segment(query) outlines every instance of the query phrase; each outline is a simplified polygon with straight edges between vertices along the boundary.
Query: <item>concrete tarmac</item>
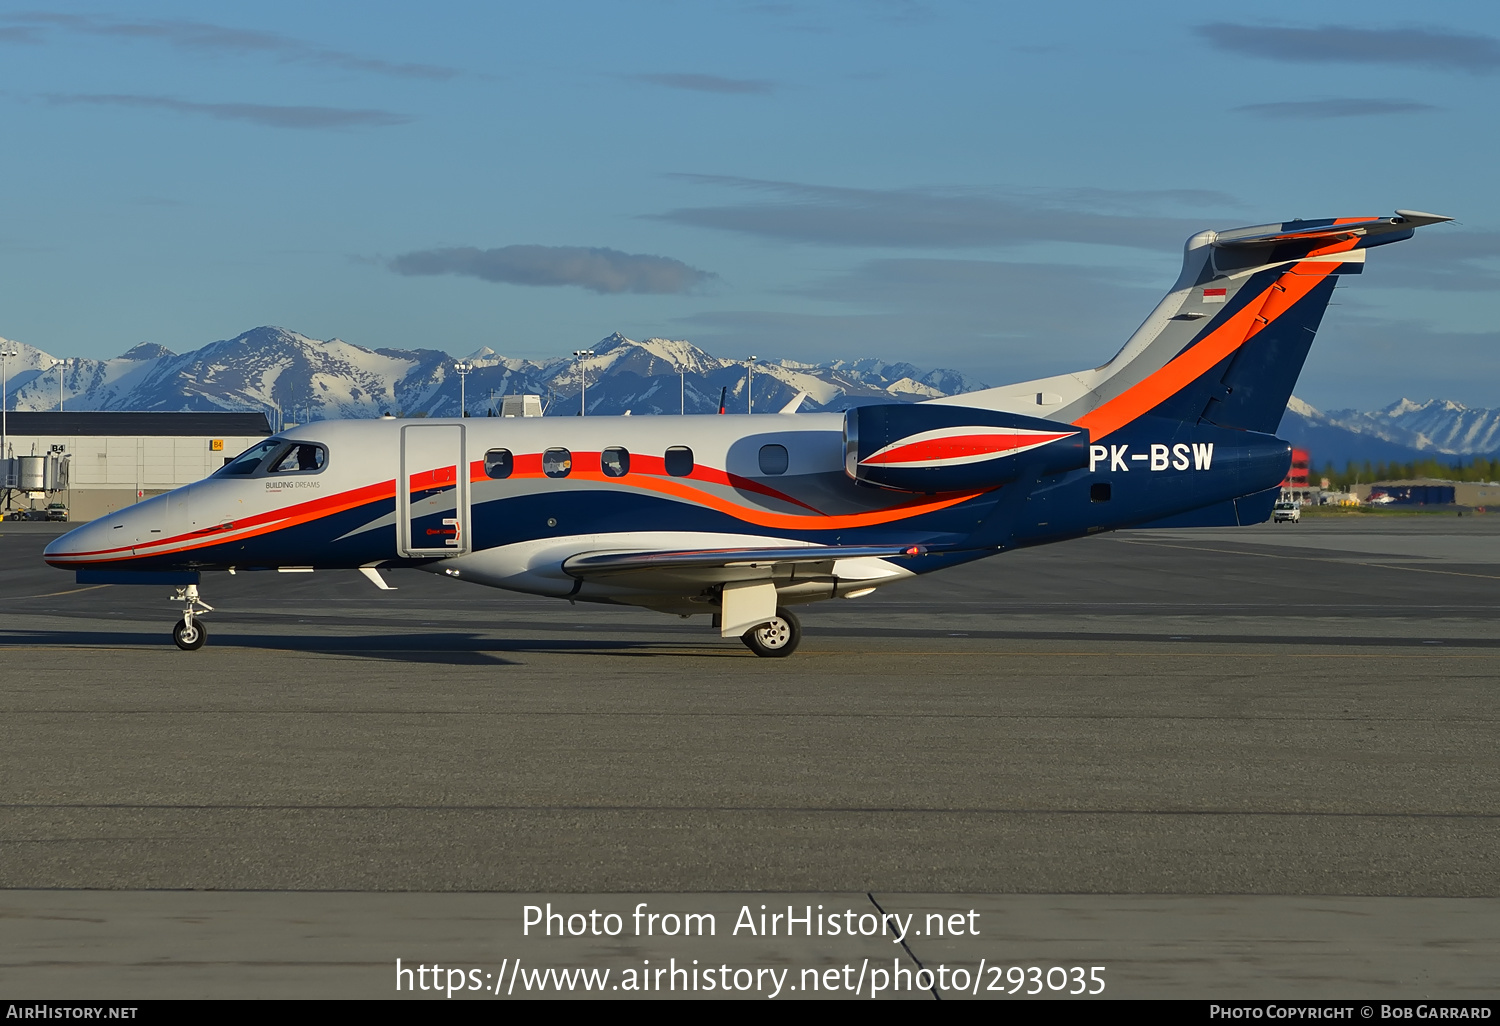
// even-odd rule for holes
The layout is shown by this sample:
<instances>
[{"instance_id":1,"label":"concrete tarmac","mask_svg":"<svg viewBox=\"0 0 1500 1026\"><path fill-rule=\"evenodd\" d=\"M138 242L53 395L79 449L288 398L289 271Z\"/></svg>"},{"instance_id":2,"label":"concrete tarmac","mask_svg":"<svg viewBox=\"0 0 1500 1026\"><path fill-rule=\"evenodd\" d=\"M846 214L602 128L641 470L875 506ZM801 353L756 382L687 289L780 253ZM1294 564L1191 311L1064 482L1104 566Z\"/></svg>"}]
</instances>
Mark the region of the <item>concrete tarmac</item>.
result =
<instances>
[{"instance_id":1,"label":"concrete tarmac","mask_svg":"<svg viewBox=\"0 0 1500 1026\"><path fill-rule=\"evenodd\" d=\"M1306 994L1366 993L1387 962L1412 969L1385 997L1444 980L1456 995L1500 991L1494 914L1500 894L1500 734L1495 703L1500 614L1500 517L1372 517L1233 530L1122 532L1004 556L898 585L866 598L804 607L804 647L789 660L760 660L695 621L510 595L416 572L389 573L400 591L379 592L354 573L211 575L208 647L190 654L171 647L168 588L79 587L37 558L54 525L0 524L0 889L0 933L24 946L41 921L117 922L158 907L153 939L187 927L165 891L221 891L215 922L270 922L245 892L283 894L294 909L309 892L350 892L340 930L400 939L376 892L479 894L513 919L521 896L612 895L615 907L672 894L700 904L729 895L862 895L884 907L986 907L992 923L1021 901L1036 946L1089 920L1127 965L1132 932L1158 937L1156 968L1114 977L1115 993L1281 995L1295 976ZM97 979L139 994L228 983L235 970L110 974L98 966L132 964L130 929L97 950L79 925L76 962L5 957L0 980L32 981L54 995ZM1288 975L1262 972L1281 952L1337 949L1339 957ZM374 997L390 989L388 966L349 970L345 986ZM1182 961L1217 935L1235 956ZM263 945L286 948L287 933L266 927ZM953 957L987 957L974 937Z\"/></svg>"}]
</instances>

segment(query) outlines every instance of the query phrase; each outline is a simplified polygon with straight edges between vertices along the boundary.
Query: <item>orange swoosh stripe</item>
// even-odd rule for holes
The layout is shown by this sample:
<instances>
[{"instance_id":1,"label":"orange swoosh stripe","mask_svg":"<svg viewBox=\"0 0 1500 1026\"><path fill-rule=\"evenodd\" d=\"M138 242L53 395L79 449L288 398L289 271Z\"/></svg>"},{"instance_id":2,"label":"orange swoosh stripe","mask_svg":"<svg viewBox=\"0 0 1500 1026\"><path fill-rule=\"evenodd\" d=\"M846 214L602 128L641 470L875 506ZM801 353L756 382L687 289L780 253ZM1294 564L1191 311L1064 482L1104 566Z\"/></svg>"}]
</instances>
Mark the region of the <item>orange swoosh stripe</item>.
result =
<instances>
[{"instance_id":1,"label":"orange swoosh stripe","mask_svg":"<svg viewBox=\"0 0 1500 1026\"><path fill-rule=\"evenodd\" d=\"M1217 329L1148 377L1073 422L1074 426L1089 429L1092 441L1097 441L1138 418L1179 392L1237 350L1283 313L1303 298L1339 265L1300 261L1285 272L1256 299L1245 305ZM1313 255L1352 249L1359 240L1350 239L1325 247Z\"/></svg>"},{"instance_id":2,"label":"orange swoosh stripe","mask_svg":"<svg viewBox=\"0 0 1500 1026\"><path fill-rule=\"evenodd\" d=\"M607 477L601 473L574 470L568 479L603 483L648 491L709 508L750 524L775 529L806 530L828 530L878 525L947 508L983 494L991 489L950 494L933 500L922 500L864 513L839 515L827 514L810 515L777 513L739 505L686 483L688 478L655 479L633 475L625 479ZM543 475L515 473L511 478L535 478Z\"/></svg>"}]
</instances>

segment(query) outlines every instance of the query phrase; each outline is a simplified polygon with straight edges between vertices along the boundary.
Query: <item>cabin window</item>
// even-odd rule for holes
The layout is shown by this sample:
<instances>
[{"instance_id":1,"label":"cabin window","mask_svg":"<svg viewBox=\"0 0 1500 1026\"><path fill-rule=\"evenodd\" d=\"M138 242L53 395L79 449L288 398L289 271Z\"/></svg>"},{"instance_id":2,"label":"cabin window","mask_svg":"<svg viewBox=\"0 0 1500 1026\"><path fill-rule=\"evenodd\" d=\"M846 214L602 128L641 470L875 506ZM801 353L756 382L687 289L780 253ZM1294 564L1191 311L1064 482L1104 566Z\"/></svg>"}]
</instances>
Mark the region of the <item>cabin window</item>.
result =
<instances>
[{"instance_id":1,"label":"cabin window","mask_svg":"<svg viewBox=\"0 0 1500 1026\"><path fill-rule=\"evenodd\" d=\"M322 470L327 460L327 451L323 446L311 443L298 443L293 445L283 454L272 463L269 472L274 474L289 473L314 473Z\"/></svg>"},{"instance_id":2,"label":"cabin window","mask_svg":"<svg viewBox=\"0 0 1500 1026\"><path fill-rule=\"evenodd\" d=\"M512 475L514 464L513 456L510 450L501 448L487 451L484 458L484 469L487 477L491 479L505 479Z\"/></svg>"},{"instance_id":3,"label":"cabin window","mask_svg":"<svg viewBox=\"0 0 1500 1026\"><path fill-rule=\"evenodd\" d=\"M273 451L285 444L284 440L277 439L260 443L252 447L233 459L228 460L218 473L222 475L248 475L254 473L264 458Z\"/></svg>"},{"instance_id":4,"label":"cabin window","mask_svg":"<svg viewBox=\"0 0 1500 1026\"><path fill-rule=\"evenodd\" d=\"M611 447L603 450L601 454L601 468L605 476L616 478L625 476L629 471L630 459L629 452L622 447Z\"/></svg>"},{"instance_id":5,"label":"cabin window","mask_svg":"<svg viewBox=\"0 0 1500 1026\"><path fill-rule=\"evenodd\" d=\"M1110 483L1103 482L1101 483L1095 483L1090 486L1090 499L1094 502L1105 502L1110 501L1112 488Z\"/></svg>"},{"instance_id":6,"label":"cabin window","mask_svg":"<svg viewBox=\"0 0 1500 1026\"><path fill-rule=\"evenodd\" d=\"M664 461L666 472L672 476L689 476L694 470L694 458L692 450L688 447L682 446L675 446L667 449L665 453Z\"/></svg>"},{"instance_id":7,"label":"cabin window","mask_svg":"<svg viewBox=\"0 0 1500 1026\"><path fill-rule=\"evenodd\" d=\"M768 444L761 447L759 451L759 467L762 474L769 475L781 475L787 471L789 463L788 451L785 446L778 444Z\"/></svg>"},{"instance_id":8,"label":"cabin window","mask_svg":"<svg viewBox=\"0 0 1500 1026\"><path fill-rule=\"evenodd\" d=\"M543 455L543 470L545 475L552 478L565 478L571 473L572 465L572 458L570 450L563 448L548 448Z\"/></svg>"}]
</instances>

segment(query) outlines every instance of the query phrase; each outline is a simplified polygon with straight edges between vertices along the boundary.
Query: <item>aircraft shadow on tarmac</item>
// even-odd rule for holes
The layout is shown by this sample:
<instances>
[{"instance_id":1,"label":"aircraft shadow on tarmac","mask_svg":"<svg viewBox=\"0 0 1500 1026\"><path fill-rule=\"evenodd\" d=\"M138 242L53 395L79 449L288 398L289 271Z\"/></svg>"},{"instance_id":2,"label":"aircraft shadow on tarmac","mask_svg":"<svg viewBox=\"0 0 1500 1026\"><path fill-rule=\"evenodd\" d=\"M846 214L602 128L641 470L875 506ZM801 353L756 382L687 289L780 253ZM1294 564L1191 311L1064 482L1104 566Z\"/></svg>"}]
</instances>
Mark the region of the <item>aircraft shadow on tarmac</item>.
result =
<instances>
[{"instance_id":1,"label":"aircraft shadow on tarmac","mask_svg":"<svg viewBox=\"0 0 1500 1026\"><path fill-rule=\"evenodd\" d=\"M453 665L517 665L517 661L504 658L503 653L537 653L611 655L633 657L755 657L740 646L683 645L680 641L604 639L499 639L470 634L428 632L375 637L364 634L271 634L224 633L215 635L209 645L227 648L286 651ZM171 642L159 633L74 630L52 631L0 631L0 646L130 647L172 650Z\"/></svg>"},{"instance_id":2,"label":"aircraft shadow on tarmac","mask_svg":"<svg viewBox=\"0 0 1500 1026\"><path fill-rule=\"evenodd\" d=\"M509 639L452 632L423 632L373 636L363 633L228 633L216 633L209 644L215 647L299 652L450 665L516 665L502 653L532 653L606 655L636 658L731 658L752 657L743 647L699 638L653 636L639 639L600 637ZM1458 637L1435 638L1374 636L1209 634L1177 635L1118 632L1015 631L953 631L881 628L878 633L885 638L896 637L937 641L1025 641L1200 644L1290 647L1431 648L1500 649L1500 638ZM157 632L70 630L0 631L0 646L30 646L117 647L171 649L170 641ZM810 637L869 638L869 629L830 627L809 630Z\"/></svg>"}]
</instances>

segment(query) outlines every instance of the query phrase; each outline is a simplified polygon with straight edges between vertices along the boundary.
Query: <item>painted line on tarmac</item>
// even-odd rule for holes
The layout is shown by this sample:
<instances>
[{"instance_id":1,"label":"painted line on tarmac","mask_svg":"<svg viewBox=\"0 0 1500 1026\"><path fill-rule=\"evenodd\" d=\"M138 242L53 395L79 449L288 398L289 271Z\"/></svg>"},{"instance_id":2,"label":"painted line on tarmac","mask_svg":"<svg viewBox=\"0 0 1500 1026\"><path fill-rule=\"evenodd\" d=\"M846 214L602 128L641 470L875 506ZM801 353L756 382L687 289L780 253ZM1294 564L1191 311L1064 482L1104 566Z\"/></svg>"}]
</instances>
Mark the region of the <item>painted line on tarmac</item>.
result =
<instances>
[{"instance_id":1,"label":"painted line on tarmac","mask_svg":"<svg viewBox=\"0 0 1500 1026\"><path fill-rule=\"evenodd\" d=\"M113 586L108 584L96 585L56 592L27 596L15 596L6 598L2 601L19 601L49 597L66 596Z\"/></svg>"},{"instance_id":2,"label":"painted line on tarmac","mask_svg":"<svg viewBox=\"0 0 1500 1026\"><path fill-rule=\"evenodd\" d=\"M1260 552L1244 550L1229 550L1204 546L1126 539L1117 539L1122 544L1169 548L1276 559L1329 562L1337 564L1456 576L1495 580L1500 580L1500 575L1468 573L1370 562L1349 558L1339 558Z\"/></svg>"},{"instance_id":3,"label":"painted line on tarmac","mask_svg":"<svg viewBox=\"0 0 1500 1026\"><path fill-rule=\"evenodd\" d=\"M1025 658L1047 656L1110 658L1201 659L1210 656L1234 656L1267 659L1283 658L1272 653L1249 649L1185 650L1182 642L1145 638L1139 644L1165 646L1154 650L958 650L953 649L933 650L878 649L852 653L848 649L819 650L801 649L798 657L848 659L850 655L940 657L983 655L996 658ZM522 649L504 648L458 650L460 654L478 655L639 656L659 655L751 658L753 654L726 647L719 649L633 649L616 653L597 649L557 651L544 647ZM1490 648L1500 647L1500 642L1478 646L1428 646L1420 654L1395 651L1367 652L1298 652L1299 658L1362 659L1492 659ZM345 657L372 659L384 655L456 654L454 649L383 649L374 651L252 647L235 645L220 639L212 650L205 650L201 658L208 658L219 652L256 652L336 658ZM177 654L165 643L136 646L54 645L1 645L5 651L55 652L60 651ZM1200 645L1233 645L1224 640L1206 639ZM1426 647L1428 642L1414 642L1404 648ZM1357 643L1359 639L1350 641L1334 647Z\"/></svg>"},{"instance_id":4,"label":"painted line on tarmac","mask_svg":"<svg viewBox=\"0 0 1500 1026\"><path fill-rule=\"evenodd\" d=\"M496 804L368 804L130 803L3 803L2 810L180 811L184 812L247 811L288 812L318 811L421 812L544 812L713 813L828 813L950 815L1230 817L1318 819L1411 819L1500 820L1500 812L1456 812L1215 809L1128 809L1086 808L843 806L707 805L614 805L554 804L518 805ZM82 841L86 838L59 838L63 841Z\"/></svg>"}]
</instances>

